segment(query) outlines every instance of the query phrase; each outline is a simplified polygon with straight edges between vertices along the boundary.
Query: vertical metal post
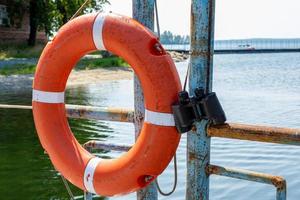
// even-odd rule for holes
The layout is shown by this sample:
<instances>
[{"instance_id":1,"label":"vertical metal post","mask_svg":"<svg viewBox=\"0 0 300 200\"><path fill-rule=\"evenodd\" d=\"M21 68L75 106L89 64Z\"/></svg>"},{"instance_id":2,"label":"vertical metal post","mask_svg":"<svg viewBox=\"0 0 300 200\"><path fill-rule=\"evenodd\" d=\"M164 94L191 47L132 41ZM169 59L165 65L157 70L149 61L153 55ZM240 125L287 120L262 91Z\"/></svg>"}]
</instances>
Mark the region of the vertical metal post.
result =
<instances>
[{"instance_id":1,"label":"vertical metal post","mask_svg":"<svg viewBox=\"0 0 300 200\"><path fill-rule=\"evenodd\" d=\"M93 198L93 194L91 193L85 192L84 195L84 200L92 200Z\"/></svg>"},{"instance_id":2,"label":"vertical metal post","mask_svg":"<svg viewBox=\"0 0 300 200\"><path fill-rule=\"evenodd\" d=\"M88 192L84 192L84 200L93 200L93 194ZM92 148L90 147L84 147L88 152L92 152Z\"/></svg>"},{"instance_id":3,"label":"vertical metal post","mask_svg":"<svg viewBox=\"0 0 300 200\"><path fill-rule=\"evenodd\" d=\"M191 46L190 67L189 84L190 94L193 94L195 88L200 86L205 88L206 92L212 91L212 78L214 34L214 22L215 0L192 0L191 17ZM210 139L207 135L206 129L207 121L202 120L201 122L196 124L195 128L187 134L187 177L186 200L209 200L209 176L206 172L206 168L210 161Z\"/></svg>"},{"instance_id":4,"label":"vertical metal post","mask_svg":"<svg viewBox=\"0 0 300 200\"><path fill-rule=\"evenodd\" d=\"M287 194L286 189L286 183L285 180L283 185L282 183L282 187L278 187L276 193L276 200L285 200L287 199L286 194Z\"/></svg>"},{"instance_id":5,"label":"vertical metal post","mask_svg":"<svg viewBox=\"0 0 300 200\"><path fill-rule=\"evenodd\" d=\"M154 0L133 0L133 17L147 27L152 30L154 30ZM137 139L143 123L145 107L144 109L144 99L142 90L139 79L135 74L134 77L134 93L135 127L135 135ZM157 190L153 182L147 187L137 192L137 199L140 200L156 200L158 197Z\"/></svg>"}]
</instances>

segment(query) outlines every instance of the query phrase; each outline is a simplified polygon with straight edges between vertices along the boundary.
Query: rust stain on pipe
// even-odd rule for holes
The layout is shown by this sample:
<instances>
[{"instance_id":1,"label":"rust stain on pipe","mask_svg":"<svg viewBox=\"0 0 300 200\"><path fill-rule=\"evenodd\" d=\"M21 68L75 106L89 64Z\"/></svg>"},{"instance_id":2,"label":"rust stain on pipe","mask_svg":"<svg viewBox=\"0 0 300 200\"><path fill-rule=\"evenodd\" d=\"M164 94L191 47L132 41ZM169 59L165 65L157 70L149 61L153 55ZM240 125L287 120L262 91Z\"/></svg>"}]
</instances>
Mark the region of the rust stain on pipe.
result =
<instances>
[{"instance_id":1,"label":"rust stain on pipe","mask_svg":"<svg viewBox=\"0 0 300 200\"><path fill-rule=\"evenodd\" d=\"M196 154L191 152L188 152L189 161L190 160L196 160L197 158Z\"/></svg>"},{"instance_id":2,"label":"rust stain on pipe","mask_svg":"<svg viewBox=\"0 0 300 200\"><path fill-rule=\"evenodd\" d=\"M300 145L300 129L281 128L273 127L262 126L250 125L230 123L230 124L219 125L215 126L209 126L207 132L208 136L214 137L218 137L234 139L246 140L264 142L295 145Z\"/></svg>"},{"instance_id":3,"label":"rust stain on pipe","mask_svg":"<svg viewBox=\"0 0 300 200\"><path fill-rule=\"evenodd\" d=\"M244 180L253 181L268 184L273 185L278 189L276 190L282 191L286 190L286 180L283 178L279 176L275 176L273 175L256 172L247 170L236 169L232 168L227 168L214 165L208 165L206 168L206 173L211 175L212 174L230 177L232 178L236 178Z\"/></svg>"},{"instance_id":4,"label":"rust stain on pipe","mask_svg":"<svg viewBox=\"0 0 300 200\"><path fill-rule=\"evenodd\" d=\"M108 108L107 110L109 114L111 114L113 116L119 116L120 123L121 122L133 122L134 120L133 111L129 109L112 108Z\"/></svg>"},{"instance_id":5,"label":"rust stain on pipe","mask_svg":"<svg viewBox=\"0 0 300 200\"><path fill-rule=\"evenodd\" d=\"M206 167L206 173L209 174L220 174L220 169L219 171L220 168L214 165L210 165Z\"/></svg>"},{"instance_id":6,"label":"rust stain on pipe","mask_svg":"<svg viewBox=\"0 0 300 200\"><path fill-rule=\"evenodd\" d=\"M272 184L279 190L286 190L286 179L285 181L282 177L278 176L273 176L271 182L272 180Z\"/></svg>"}]
</instances>

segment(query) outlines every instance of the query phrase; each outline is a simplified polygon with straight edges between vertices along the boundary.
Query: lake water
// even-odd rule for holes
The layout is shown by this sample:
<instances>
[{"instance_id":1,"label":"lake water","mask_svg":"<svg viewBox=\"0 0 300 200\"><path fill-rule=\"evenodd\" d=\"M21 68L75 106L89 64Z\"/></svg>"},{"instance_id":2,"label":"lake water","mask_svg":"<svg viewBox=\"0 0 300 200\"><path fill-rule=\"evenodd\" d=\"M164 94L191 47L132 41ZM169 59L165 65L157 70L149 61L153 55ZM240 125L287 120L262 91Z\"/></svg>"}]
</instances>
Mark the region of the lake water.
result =
<instances>
[{"instance_id":1,"label":"lake water","mask_svg":"<svg viewBox=\"0 0 300 200\"><path fill-rule=\"evenodd\" d=\"M300 40L298 39L243 39L239 40L238 39L234 40L215 40L214 45L214 49L217 50L244 50L248 48L253 49L251 48L260 49L299 49L300 47ZM170 50L171 49L185 50L189 50L191 45L187 44L164 44L165 48Z\"/></svg>"},{"instance_id":2,"label":"lake water","mask_svg":"<svg viewBox=\"0 0 300 200\"><path fill-rule=\"evenodd\" d=\"M230 122L236 122L298 128L300 127L300 53L289 53L285 54L244 54L216 55L214 62L214 72L213 89L217 93ZM34 127L31 111L25 110L10 110L0 109L0 199L68 199L68 195L60 178L40 146ZM212 138L211 157L211 163L228 167L234 167L278 175L285 177L288 185L288 200L300 200L300 147L294 146L270 144L235 140ZM133 80L120 80L88 85L67 89L67 103L74 104L102 106L133 107ZM97 139L104 142L130 145L134 143L134 129L132 124L86 120L70 119L70 125L78 140L82 143L92 139ZM210 189L210 199L215 200L223 199L230 200L248 200L252 199L261 200L275 200L275 190L272 186L217 176L211 176ZM21 104L31 104L31 94L30 85L24 86L17 83L8 87L1 83L0 103ZM177 152L178 156L179 177L177 190L170 198L159 196L159 199L170 199L181 200L185 198L186 164L186 137L184 134ZM167 191L172 187L173 179L173 164L171 164L159 178L162 188ZM181 75L185 74L187 62L176 63ZM116 157L121 154L114 152L101 152L97 155L107 157ZM135 199L135 193L125 196L111 199ZM73 191L78 198L82 197L82 192L73 187Z\"/></svg>"}]
</instances>

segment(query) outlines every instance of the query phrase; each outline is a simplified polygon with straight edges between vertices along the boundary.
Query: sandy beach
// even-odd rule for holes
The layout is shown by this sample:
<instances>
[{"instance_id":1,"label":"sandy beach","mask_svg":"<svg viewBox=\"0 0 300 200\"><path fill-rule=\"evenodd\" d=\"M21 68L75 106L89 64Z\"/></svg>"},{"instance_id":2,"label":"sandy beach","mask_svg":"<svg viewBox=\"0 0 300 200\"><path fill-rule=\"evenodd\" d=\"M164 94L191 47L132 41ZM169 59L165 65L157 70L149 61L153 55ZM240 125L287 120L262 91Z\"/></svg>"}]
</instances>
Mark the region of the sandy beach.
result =
<instances>
[{"instance_id":1,"label":"sandy beach","mask_svg":"<svg viewBox=\"0 0 300 200\"><path fill-rule=\"evenodd\" d=\"M133 79L133 70L129 67L110 67L108 68L102 68L90 70L73 70L71 73L67 83L67 87L72 87L80 85L88 84L92 84L99 83L104 81ZM20 89L25 88L32 87L32 83L34 76L33 74L29 74L25 75L14 75L6 76L0 75L0 87L8 89ZM185 60L188 58L188 54L186 54L175 52L169 52L175 62L180 62Z\"/></svg>"},{"instance_id":2,"label":"sandy beach","mask_svg":"<svg viewBox=\"0 0 300 200\"><path fill-rule=\"evenodd\" d=\"M133 78L133 72L131 68L127 67L112 67L110 68L105 68L90 70L82 70L78 71L74 70L71 73L67 83L67 87L72 87L80 85L88 84L92 84L99 83L105 81L115 80L119 80L123 79L124 80ZM4 76L0 75L0 82L1 88L8 89L19 89L32 87L32 82L34 77L33 73L28 75L18 75Z\"/></svg>"},{"instance_id":3,"label":"sandy beach","mask_svg":"<svg viewBox=\"0 0 300 200\"><path fill-rule=\"evenodd\" d=\"M79 85L95 83L103 82L103 81L132 79L133 77L133 71L131 68L127 67L112 67L110 68L104 68L92 70L88 70L72 71L67 83L67 87L71 87Z\"/></svg>"}]
</instances>

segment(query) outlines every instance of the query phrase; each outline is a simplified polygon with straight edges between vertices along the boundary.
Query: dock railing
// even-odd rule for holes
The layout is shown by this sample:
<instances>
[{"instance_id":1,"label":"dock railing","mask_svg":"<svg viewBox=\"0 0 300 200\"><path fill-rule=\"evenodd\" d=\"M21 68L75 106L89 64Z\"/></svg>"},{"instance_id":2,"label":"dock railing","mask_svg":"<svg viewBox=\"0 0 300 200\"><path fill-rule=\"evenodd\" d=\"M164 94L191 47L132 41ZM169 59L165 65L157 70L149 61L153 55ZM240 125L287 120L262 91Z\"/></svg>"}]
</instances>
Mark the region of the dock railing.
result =
<instances>
[{"instance_id":1,"label":"dock railing","mask_svg":"<svg viewBox=\"0 0 300 200\"><path fill-rule=\"evenodd\" d=\"M230 123L218 126L210 126L206 120L196 123L194 128L187 135L187 173L186 200L209 200L209 179L210 175L217 175L269 184L275 186L277 191L276 200L286 200L286 182L284 178L277 176L250 171L230 168L212 165L210 162L210 143L211 137L216 137L273 143L296 145L300 145L300 129L280 128ZM215 0L192 0L191 13L191 38L190 61L189 86L191 95L196 87L204 87L208 93L212 90L212 83L214 31ZM131 110L119 108L103 108L87 106L71 105L67 105L67 117L97 120L103 120L135 123L136 138L143 123L144 113L144 105L142 92L137 76L134 78L135 110ZM154 0L133 0L133 17L145 25L152 30L154 29ZM83 145L88 149L100 149L120 151L127 151L130 147L111 144L105 144L99 141L90 141ZM146 188L137 193L137 200L157 200L158 196L156 187L153 183ZM31 109L31 106L11 105L0 105L0 108L21 109ZM84 199L92 199L93 195L86 193Z\"/></svg>"},{"instance_id":2,"label":"dock railing","mask_svg":"<svg viewBox=\"0 0 300 200\"><path fill-rule=\"evenodd\" d=\"M230 123L227 124L215 126L208 126L204 128L207 138L215 137L244 140L263 142L294 145L300 145L300 129L280 128L272 127ZM224 167L213 165L209 163L204 166L204 171L202 175L209 179L209 175L217 175L257 182L273 185L276 189L276 200L282 200L286 199L286 182L284 178L277 176L250 171ZM134 123L135 119L133 110L118 108L105 108L88 106L70 105L66 105L67 111L67 116L71 118L96 120L113 121L119 122ZM83 146L90 151L98 149L110 151L127 151L132 147L123 145L108 144L101 141L96 141L92 140L87 142ZM32 109L32 106L10 105L0 104L0 109ZM200 196L208 199L208 197L201 196L201 192L196 194L191 194L191 197L187 197L186 199L197 199L193 196ZM157 200L157 194L154 196L150 195L146 199ZM189 156L190 160L199 159L189 152ZM92 199L92 194L86 194L86 199ZM199 170L195 176L196 177L201 175ZM197 188L197 190L202 191L205 189L203 188Z\"/></svg>"},{"instance_id":3,"label":"dock railing","mask_svg":"<svg viewBox=\"0 0 300 200\"><path fill-rule=\"evenodd\" d=\"M231 54L242 53L273 53L296 52L300 52L300 39L251 39L229 40L215 40L214 45L214 54L228 54L233 53ZM190 44L164 44L165 50L169 51L188 52L190 51Z\"/></svg>"}]
</instances>

